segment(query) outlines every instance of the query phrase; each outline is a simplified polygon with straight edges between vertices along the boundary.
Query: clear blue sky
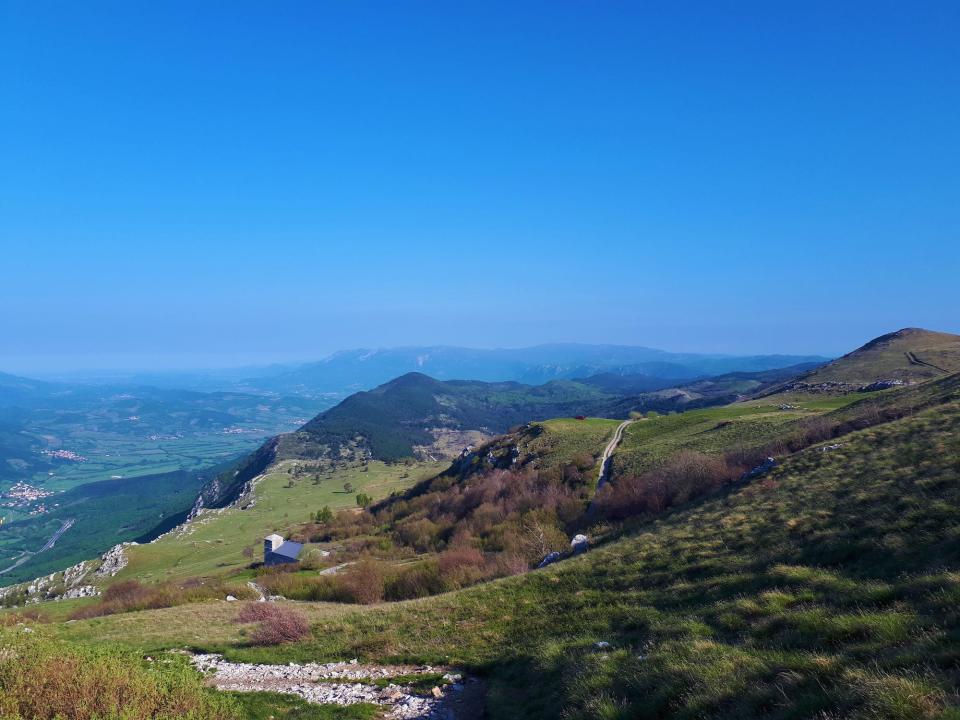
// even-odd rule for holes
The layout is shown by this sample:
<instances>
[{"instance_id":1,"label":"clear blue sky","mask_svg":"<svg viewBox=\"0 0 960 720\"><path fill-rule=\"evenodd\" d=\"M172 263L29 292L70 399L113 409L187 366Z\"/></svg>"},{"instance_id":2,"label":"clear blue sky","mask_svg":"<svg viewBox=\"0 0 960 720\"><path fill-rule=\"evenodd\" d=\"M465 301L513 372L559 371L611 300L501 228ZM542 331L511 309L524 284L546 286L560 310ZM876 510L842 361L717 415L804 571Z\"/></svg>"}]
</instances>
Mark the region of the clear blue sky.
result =
<instances>
[{"instance_id":1,"label":"clear blue sky","mask_svg":"<svg viewBox=\"0 0 960 720\"><path fill-rule=\"evenodd\" d=\"M960 2L341 2L54 2L5 0L0 13L0 369L22 372L96 366L190 366L311 358L343 347L438 343L491 347L565 341L641 344L683 351L839 353L879 333L909 325L960 332Z\"/></svg>"}]
</instances>

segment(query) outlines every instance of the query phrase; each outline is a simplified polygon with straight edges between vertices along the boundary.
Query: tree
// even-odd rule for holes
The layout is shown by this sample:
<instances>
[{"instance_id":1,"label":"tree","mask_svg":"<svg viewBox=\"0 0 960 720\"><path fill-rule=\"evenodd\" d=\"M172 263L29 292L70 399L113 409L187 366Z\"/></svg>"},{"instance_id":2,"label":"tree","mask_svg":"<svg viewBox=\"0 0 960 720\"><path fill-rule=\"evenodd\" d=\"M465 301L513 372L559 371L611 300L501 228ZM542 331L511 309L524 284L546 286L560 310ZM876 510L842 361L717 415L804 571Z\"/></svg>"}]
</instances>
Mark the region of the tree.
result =
<instances>
[{"instance_id":1,"label":"tree","mask_svg":"<svg viewBox=\"0 0 960 720\"><path fill-rule=\"evenodd\" d=\"M329 506L325 505L321 510L317 511L315 518L317 523L323 524L328 523L333 520L333 514Z\"/></svg>"},{"instance_id":2,"label":"tree","mask_svg":"<svg viewBox=\"0 0 960 720\"><path fill-rule=\"evenodd\" d=\"M354 489L353 483L349 482L344 482L343 487L344 491L348 493L352 493Z\"/></svg>"},{"instance_id":3,"label":"tree","mask_svg":"<svg viewBox=\"0 0 960 720\"><path fill-rule=\"evenodd\" d=\"M356 495L356 504L360 507L365 508L369 506L372 502L372 497L364 493L361 493Z\"/></svg>"}]
</instances>

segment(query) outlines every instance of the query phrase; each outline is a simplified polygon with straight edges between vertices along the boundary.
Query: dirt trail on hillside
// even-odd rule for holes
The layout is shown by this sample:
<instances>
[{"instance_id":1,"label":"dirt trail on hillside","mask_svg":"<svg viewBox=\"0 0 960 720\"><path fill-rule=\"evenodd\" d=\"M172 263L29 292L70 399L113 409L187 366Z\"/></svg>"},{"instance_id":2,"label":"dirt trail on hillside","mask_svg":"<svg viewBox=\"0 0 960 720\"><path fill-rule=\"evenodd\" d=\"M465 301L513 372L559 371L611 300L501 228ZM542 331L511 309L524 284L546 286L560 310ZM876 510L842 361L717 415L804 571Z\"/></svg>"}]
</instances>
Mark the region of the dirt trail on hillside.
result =
<instances>
[{"instance_id":1,"label":"dirt trail on hillside","mask_svg":"<svg viewBox=\"0 0 960 720\"><path fill-rule=\"evenodd\" d=\"M484 717L484 685L478 679L466 678L445 668L429 666L397 665L389 666L352 662L274 665L226 662L220 655L202 654L193 656L192 662L201 671L208 674L208 683L219 690L244 692L269 691L296 695L311 703L345 705L360 703L371 703L383 706L390 720L479 720ZM428 682L426 689L410 687L409 680L394 682L393 678L417 676L443 676L435 686Z\"/></svg>"},{"instance_id":2,"label":"dirt trail on hillside","mask_svg":"<svg viewBox=\"0 0 960 720\"><path fill-rule=\"evenodd\" d=\"M600 466L596 491L600 490L606 482L609 475L609 468L611 457L622 440L626 427L633 423L633 420L626 420L618 426L612 438L605 448L600 461Z\"/></svg>"}]
</instances>

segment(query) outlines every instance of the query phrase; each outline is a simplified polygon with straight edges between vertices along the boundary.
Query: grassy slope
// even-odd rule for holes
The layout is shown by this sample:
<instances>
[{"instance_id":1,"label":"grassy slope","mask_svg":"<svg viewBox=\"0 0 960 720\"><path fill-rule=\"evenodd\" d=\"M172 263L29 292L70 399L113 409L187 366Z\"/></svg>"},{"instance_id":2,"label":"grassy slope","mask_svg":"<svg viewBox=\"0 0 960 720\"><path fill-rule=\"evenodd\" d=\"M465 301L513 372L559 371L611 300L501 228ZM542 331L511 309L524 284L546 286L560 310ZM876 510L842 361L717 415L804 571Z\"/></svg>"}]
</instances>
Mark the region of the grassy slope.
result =
<instances>
[{"instance_id":1,"label":"grassy slope","mask_svg":"<svg viewBox=\"0 0 960 720\"><path fill-rule=\"evenodd\" d=\"M589 418L582 420L564 418L537 423L542 428L542 432L525 440L520 447L521 455L530 453L538 458L538 468L548 468L569 462L571 458L583 455L588 455L598 458L622 421L603 418Z\"/></svg>"},{"instance_id":2,"label":"grassy slope","mask_svg":"<svg viewBox=\"0 0 960 720\"><path fill-rule=\"evenodd\" d=\"M900 379L906 381L921 381L960 371L960 336L912 328L908 328L875 339L858 349L800 378L806 383L840 382L854 384L865 384L882 379ZM916 361L928 363L938 368L930 367Z\"/></svg>"},{"instance_id":3,"label":"grassy slope","mask_svg":"<svg viewBox=\"0 0 960 720\"><path fill-rule=\"evenodd\" d=\"M291 463L278 464L257 484L255 505L245 510L234 508L211 512L191 523L185 533L168 535L153 543L128 549L130 563L116 579L165 580L219 574L244 568L252 561L241 554L245 547L253 547L256 559L260 557L263 536L302 522L326 504L335 509L355 506L355 494L363 492L377 498L385 497L395 490L403 489L443 468L441 463L422 463L412 467L371 462L366 473L359 467L349 467L321 476L321 484L315 484L308 476L296 479L292 488L286 486L292 478L284 471ZM344 491L343 484L350 481L354 488L350 493Z\"/></svg>"},{"instance_id":4,"label":"grassy slope","mask_svg":"<svg viewBox=\"0 0 960 720\"><path fill-rule=\"evenodd\" d=\"M591 456L598 459L622 420L592 417L579 420L572 418L561 418L529 423L514 431L497 437L475 449L472 455L454 462L450 471L456 473L470 473L489 470L491 466L505 467L517 464L521 467L528 466L545 469L569 463L576 457Z\"/></svg>"},{"instance_id":5,"label":"grassy slope","mask_svg":"<svg viewBox=\"0 0 960 720\"><path fill-rule=\"evenodd\" d=\"M828 717L901 718L956 717L956 691L960 683L960 433L960 403L955 402L900 421L848 435L837 452L804 451L786 462L769 477L640 527L635 535L543 571L421 601L353 611L333 606L308 606L317 624L311 643L272 649L250 649L231 629L229 638L216 631L234 609L224 603L114 617L63 626L62 632L81 639L114 639L134 645L196 644L227 650L232 656L275 660L362 657L460 663L490 672L493 717L554 717L564 709L568 717L810 717L821 711ZM597 641L611 642L611 650L594 650Z\"/></svg>"},{"instance_id":6,"label":"grassy slope","mask_svg":"<svg viewBox=\"0 0 960 720\"><path fill-rule=\"evenodd\" d=\"M626 429L623 440L613 459L614 476L639 474L681 449L689 449L707 453L721 452L733 449L738 445L755 446L773 438L797 422L852 403L863 398L864 394L853 393L840 397L792 396L786 399L779 396L762 400L657 417L634 423ZM787 402L797 405L795 410L780 410L779 406Z\"/></svg>"}]
</instances>

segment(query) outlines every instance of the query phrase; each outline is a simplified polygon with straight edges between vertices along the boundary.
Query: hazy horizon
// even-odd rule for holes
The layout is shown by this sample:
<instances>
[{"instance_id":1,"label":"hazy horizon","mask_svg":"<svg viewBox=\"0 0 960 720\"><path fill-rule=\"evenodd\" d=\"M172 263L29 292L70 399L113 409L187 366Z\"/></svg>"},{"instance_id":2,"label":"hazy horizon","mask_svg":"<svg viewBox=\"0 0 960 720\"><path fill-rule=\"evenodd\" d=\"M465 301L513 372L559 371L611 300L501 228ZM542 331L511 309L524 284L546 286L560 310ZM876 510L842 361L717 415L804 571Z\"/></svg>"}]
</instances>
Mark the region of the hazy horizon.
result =
<instances>
[{"instance_id":1,"label":"hazy horizon","mask_svg":"<svg viewBox=\"0 0 960 720\"><path fill-rule=\"evenodd\" d=\"M644 343L561 341L521 345L484 347L476 345L445 343L410 344L386 346L360 346L341 348L318 354L290 355L210 355L198 356L182 355L174 356L152 355L135 356L55 355L28 357L0 357L0 372L40 379L48 378L104 374L224 372L267 369L272 366L295 366L324 360L337 354L359 351L383 352L411 348L452 348L483 351L518 350L551 345L574 345L644 348L672 353L685 353L708 356L727 357L769 355L795 355L835 357L855 348L851 347L838 352L823 352L814 350L739 352L679 349Z\"/></svg>"}]
</instances>

